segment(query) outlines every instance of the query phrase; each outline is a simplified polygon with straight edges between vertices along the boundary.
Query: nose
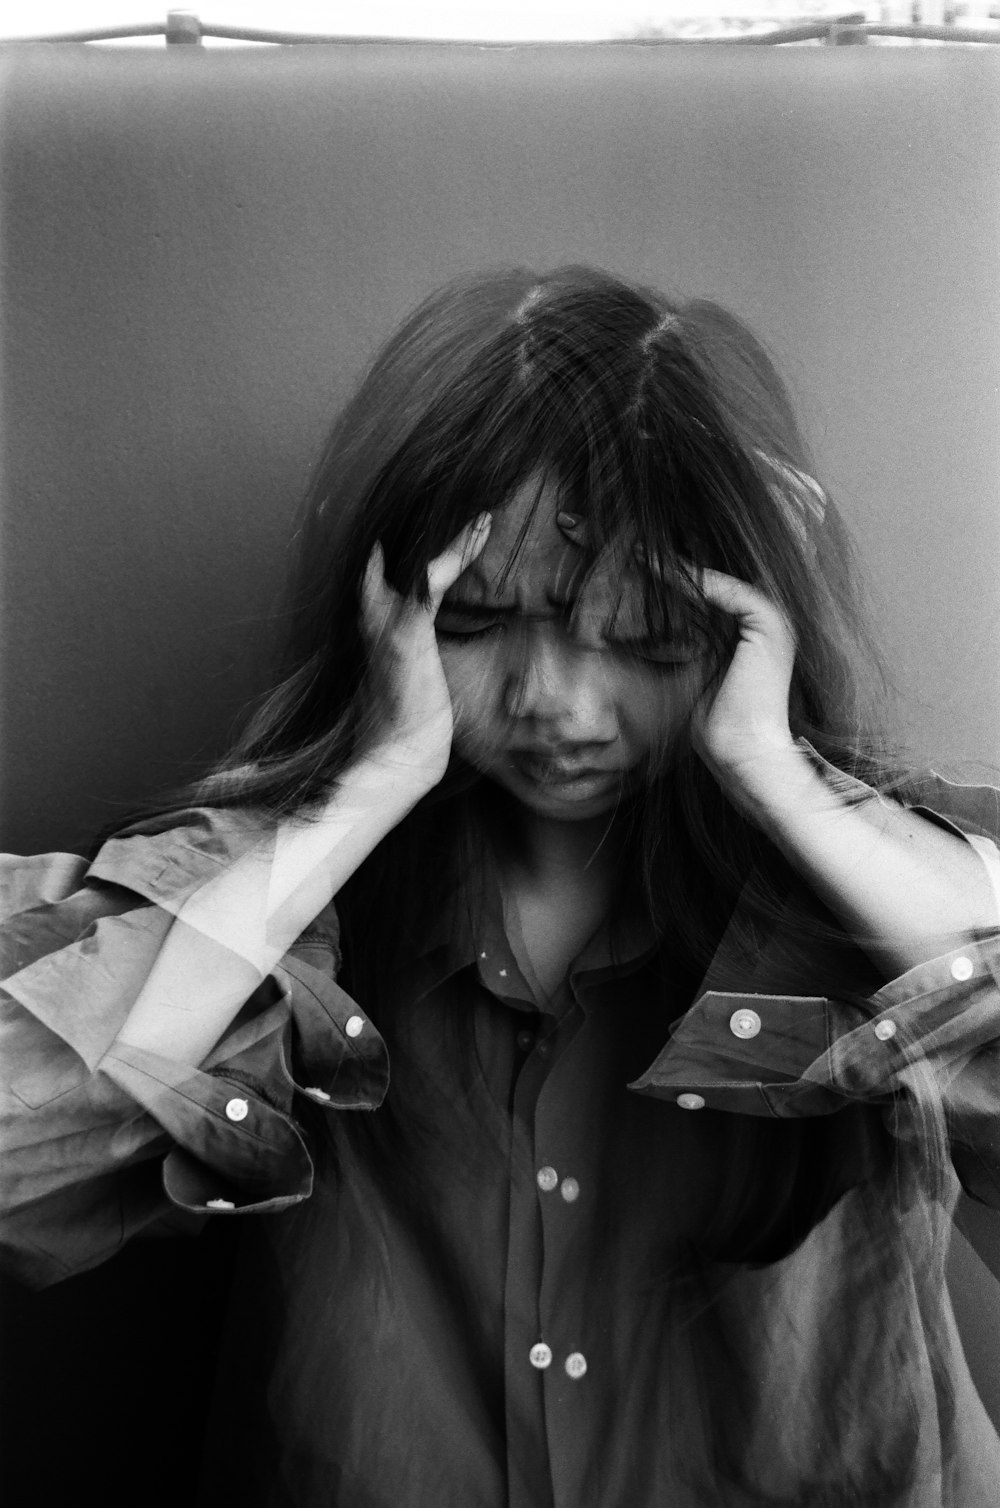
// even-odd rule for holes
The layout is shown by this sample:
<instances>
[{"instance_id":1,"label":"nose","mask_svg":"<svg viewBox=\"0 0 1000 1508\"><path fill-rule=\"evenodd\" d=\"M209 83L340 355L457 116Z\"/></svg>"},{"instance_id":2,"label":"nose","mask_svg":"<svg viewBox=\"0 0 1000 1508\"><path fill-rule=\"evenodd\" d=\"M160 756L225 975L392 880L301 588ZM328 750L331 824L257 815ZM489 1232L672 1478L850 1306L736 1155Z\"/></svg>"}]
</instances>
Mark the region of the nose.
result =
<instances>
[{"instance_id":1,"label":"nose","mask_svg":"<svg viewBox=\"0 0 1000 1508\"><path fill-rule=\"evenodd\" d=\"M560 632L542 632L521 648L517 664L508 667L504 698L507 715L523 723L534 723L534 730L551 743L611 743L619 736L618 717L611 685L600 652L581 646Z\"/></svg>"}]
</instances>

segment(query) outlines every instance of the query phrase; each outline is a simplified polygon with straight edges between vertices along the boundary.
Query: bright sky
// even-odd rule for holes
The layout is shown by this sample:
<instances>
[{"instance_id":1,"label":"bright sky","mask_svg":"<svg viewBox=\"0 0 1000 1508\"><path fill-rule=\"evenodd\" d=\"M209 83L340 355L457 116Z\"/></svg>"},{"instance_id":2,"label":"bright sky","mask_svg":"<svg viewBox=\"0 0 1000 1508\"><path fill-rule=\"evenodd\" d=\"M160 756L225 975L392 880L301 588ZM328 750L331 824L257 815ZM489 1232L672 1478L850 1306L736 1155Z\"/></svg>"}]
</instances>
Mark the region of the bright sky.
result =
<instances>
[{"instance_id":1,"label":"bright sky","mask_svg":"<svg viewBox=\"0 0 1000 1508\"><path fill-rule=\"evenodd\" d=\"M715 16L782 19L843 12L852 6L835 0L568 0L420 0L186 0L33 0L0 0L0 37L8 38L162 20L169 9L190 9L205 23L298 31L449 38L545 40L552 39L583 40L629 35L637 24L682 19L699 20Z\"/></svg>"}]
</instances>

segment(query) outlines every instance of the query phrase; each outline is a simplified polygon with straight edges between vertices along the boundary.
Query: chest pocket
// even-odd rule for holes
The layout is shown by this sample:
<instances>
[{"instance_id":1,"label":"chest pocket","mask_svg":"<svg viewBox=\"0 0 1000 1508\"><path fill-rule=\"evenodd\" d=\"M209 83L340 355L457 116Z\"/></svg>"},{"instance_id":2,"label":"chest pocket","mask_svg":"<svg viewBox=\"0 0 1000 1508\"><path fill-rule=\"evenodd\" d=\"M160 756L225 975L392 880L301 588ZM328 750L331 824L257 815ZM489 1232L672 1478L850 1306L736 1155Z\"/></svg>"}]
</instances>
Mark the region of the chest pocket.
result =
<instances>
[{"instance_id":1,"label":"chest pocket","mask_svg":"<svg viewBox=\"0 0 1000 1508\"><path fill-rule=\"evenodd\" d=\"M25 1106L36 1109L72 1093L91 1078L90 1070L77 1053L40 1023L22 1014L20 1008L11 1002L4 1002L4 1011L18 1011L18 1019L10 1021L5 1032L5 1057L15 1068L8 1082L10 1093Z\"/></svg>"}]
</instances>

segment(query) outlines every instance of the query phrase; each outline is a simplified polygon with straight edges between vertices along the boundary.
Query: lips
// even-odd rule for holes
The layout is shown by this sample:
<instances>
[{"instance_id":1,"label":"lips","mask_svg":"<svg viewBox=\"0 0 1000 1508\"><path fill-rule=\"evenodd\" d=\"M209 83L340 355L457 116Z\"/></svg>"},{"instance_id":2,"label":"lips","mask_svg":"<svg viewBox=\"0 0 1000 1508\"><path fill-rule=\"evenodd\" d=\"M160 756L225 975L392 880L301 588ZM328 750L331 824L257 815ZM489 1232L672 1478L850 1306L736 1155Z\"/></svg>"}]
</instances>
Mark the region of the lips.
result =
<instances>
[{"instance_id":1,"label":"lips","mask_svg":"<svg viewBox=\"0 0 1000 1508\"><path fill-rule=\"evenodd\" d=\"M510 757L520 772L536 783L546 785L567 785L597 783L606 783L617 779L620 771L579 761L557 757L541 752L522 750L512 752Z\"/></svg>"}]
</instances>

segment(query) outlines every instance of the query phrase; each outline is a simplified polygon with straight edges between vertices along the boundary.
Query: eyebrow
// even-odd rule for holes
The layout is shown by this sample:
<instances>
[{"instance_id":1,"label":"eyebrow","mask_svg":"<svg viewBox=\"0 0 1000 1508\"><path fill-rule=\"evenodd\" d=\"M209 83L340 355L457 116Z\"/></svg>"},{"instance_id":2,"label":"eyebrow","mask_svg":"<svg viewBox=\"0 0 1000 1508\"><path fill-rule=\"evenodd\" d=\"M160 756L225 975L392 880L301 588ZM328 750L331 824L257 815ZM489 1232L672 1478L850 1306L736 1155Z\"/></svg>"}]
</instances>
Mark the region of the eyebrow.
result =
<instances>
[{"instance_id":1,"label":"eyebrow","mask_svg":"<svg viewBox=\"0 0 1000 1508\"><path fill-rule=\"evenodd\" d=\"M492 590L492 584L478 562L474 561L464 575L461 587L457 584L445 593L441 608L471 613L509 618L522 615L522 609L516 604L504 604L472 599L463 595L463 588L482 591L485 595ZM546 601L551 609L560 613L571 613L576 605L579 595L575 592L563 599L558 598L546 591Z\"/></svg>"},{"instance_id":2,"label":"eyebrow","mask_svg":"<svg viewBox=\"0 0 1000 1508\"><path fill-rule=\"evenodd\" d=\"M493 605L450 599L446 596L438 612L452 612L474 618L509 621L522 615L522 610L516 605L508 604ZM689 637L690 629L683 625L669 633L659 634L648 629L635 633L613 634L606 642L638 648L645 646L667 646L671 644L682 644L686 646L696 641ZM561 614L574 606L573 602L563 603L552 601L550 606ZM522 616L536 619L546 616L541 613L530 613Z\"/></svg>"},{"instance_id":3,"label":"eyebrow","mask_svg":"<svg viewBox=\"0 0 1000 1508\"><path fill-rule=\"evenodd\" d=\"M441 605L442 610L458 611L479 616L512 618L523 614L523 609L516 604L503 604L469 600L462 597L456 597L446 593ZM550 608L560 613L571 612L577 599L558 600L546 594L548 604ZM533 612L526 616L537 616Z\"/></svg>"}]
</instances>

